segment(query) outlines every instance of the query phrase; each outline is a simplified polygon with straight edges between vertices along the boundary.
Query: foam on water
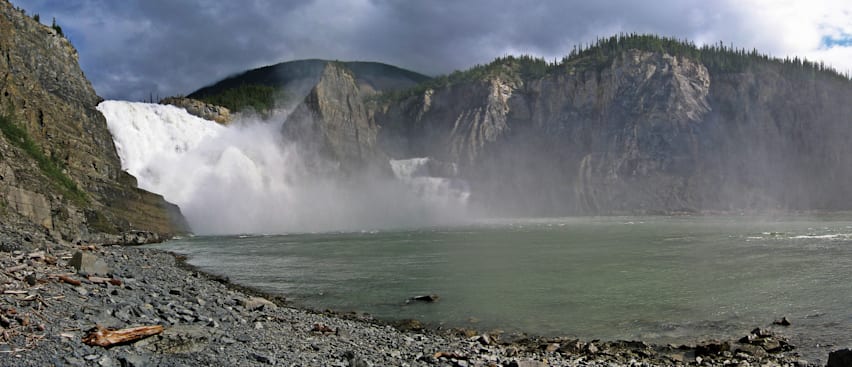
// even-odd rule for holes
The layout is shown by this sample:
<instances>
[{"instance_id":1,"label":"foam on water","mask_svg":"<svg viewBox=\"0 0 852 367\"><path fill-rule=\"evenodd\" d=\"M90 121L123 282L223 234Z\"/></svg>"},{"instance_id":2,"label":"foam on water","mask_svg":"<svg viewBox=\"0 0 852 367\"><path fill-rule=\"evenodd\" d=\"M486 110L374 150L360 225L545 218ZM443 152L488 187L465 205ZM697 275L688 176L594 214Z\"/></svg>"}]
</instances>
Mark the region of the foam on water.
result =
<instances>
[{"instance_id":1,"label":"foam on water","mask_svg":"<svg viewBox=\"0 0 852 367\"><path fill-rule=\"evenodd\" d=\"M318 175L307 167L323 164L317 157L306 156L293 144L286 143L280 132L285 116L264 121L245 118L224 126L191 115L182 109L172 106L121 101L105 101L97 107L105 116L124 169L138 178L139 187L163 195L166 199L179 205L194 231L201 234L280 233L407 227L447 223L463 218L465 204L451 180L426 177L409 178L407 187L391 177L370 179L356 184Z\"/></svg>"},{"instance_id":2,"label":"foam on water","mask_svg":"<svg viewBox=\"0 0 852 367\"><path fill-rule=\"evenodd\" d=\"M792 239L835 239L848 238L851 234L809 234L807 235L800 235L789 237Z\"/></svg>"}]
</instances>

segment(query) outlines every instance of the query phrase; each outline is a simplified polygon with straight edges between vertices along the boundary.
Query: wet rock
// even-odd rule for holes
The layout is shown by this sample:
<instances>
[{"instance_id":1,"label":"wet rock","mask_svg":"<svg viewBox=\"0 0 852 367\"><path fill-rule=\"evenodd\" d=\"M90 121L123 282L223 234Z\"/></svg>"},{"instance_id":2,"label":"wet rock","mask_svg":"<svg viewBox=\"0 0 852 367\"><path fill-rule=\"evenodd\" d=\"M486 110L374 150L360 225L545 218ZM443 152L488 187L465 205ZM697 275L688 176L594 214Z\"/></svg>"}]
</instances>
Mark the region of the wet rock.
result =
<instances>
[{"instance_id":1,"label":"wet rock","mask_svg":"<svg viewBox=\"0 0 852 367\"><path fill-rule=\"evenodd\" d=\"M253 311L264 309L275 309L277 306L272 302L264 298L260 297L249 297L240 300L240 305L244 307L246 310Z\"/></svg>"},{"instance_id":2,"label":"wet rock","mask_svg":"<svg viewBox=\"0 0 852 367\"><path fill-rule=\"evenodd\" d=\"M426 295L416 296L409 299L408 302L415 301L419 302L432 303L437 301L441 298L436 294L429 294L431 295Z\"/></svg>"},{"instance_id":3,"label":"wet rock","mask_svg":"<svg viewBox=\"0 0 852 367\"><path fill-rule=\"evenodd\" d=\"M399 321L395 323L396 328L402 331L421 331L424 329L424 325L418 320L414 319L405 319Z\"/></svg>"},{"instance_id":4,"label":"wet rock","mask_svg":"<svg viewBox=\"0 0 852 367\"><path fill-rule=\"evenodd\" d=\"M791 324L789 320L785 317L782 317L780 320L776 320L772 323L775 325L786 326L790 326Z\"/></svg>"},{"instance_id":5,"label":"wet rock","mask_svg":"<svg viewBox=\"0 0 852 367\"><path fill-rule=\"evenodd\" d=\"M782 344L780 341L773 338L764 338L760 345L768 352L772 353L779 352L783 350Z\"/></svg>"},{"instance_id":6,"label":"wet rock","mask_svg":"<svg viewBox=\"0 0 852 367\"><path fill-rule=\"evenodd\" d=\"M736 348L735 352L739 352L747 354L758 358L766 356L767 354L766 350L759 346L748 344L742 344Z\"/></svg>"},{"instance_id":7,"label":"wet rock","mask_svg":"<svg viewBox=\"0 0 852 367\"><path fill-rule=\"evenodd\" d=\"M759 328L755 328L747 335L739 339L739 343L750 344L757 344L761 343L761 340L772 336L772 334L766 330L761 329Z\"/></svg>"},{"instance_id":8,"label":"wet rock","mask_svg":"<svg viewBox=\"0 0 852 367\"><path fill-rule=\"evenodd\" d=\"M95 255L87 252L77 251L68 263L68 265L73 267L80 273L103 275L109 274L109 268L106 263Z\"/></svg>"},{"instance_id":9,"label":"wet rock","mask_svg":"<svg viewBox=\"0 0 852 367\"><path fill-rule=\"evenodd\" d=\"M591 354L595 354L599 352L599 348L593 343L589 343L585 348L585 351Z\"/></svg>"},{"instance_id":10,"label":"wet rock","mask_svg":"<svg viewBox=\"0 0 852 367\"><path fill-rule=\"evenodd\" d=\"M491 339L488 334L481 334L477 339L477 341L481 344L486 346L491 344L492 343Z\"/></svg>"},{"instance_id":11,"label":"wet rock","mask_svg":"<svg viewBox=\"0 0 852 367\"><path fill-rule=\"evenodd\" d=\"M852 366L852 349L845 349L834 351L829 353L827 367L848 367Z\"/></svg>"},{"instance_id":12,"label":"wet rock","mask_svg":"<svg viewBox=\"0 0 852 367\"><path fill-rule=\"evenodd\" d=\"M504 348L505 355L509 357L513 357L517 355L518 355L519 351L517 347L511 346Z\"/></svg>"},{"instance_id":13,"label":"wet rock","mask_svg":"<svg viewBox=\"0 0 852 367\"><path fill-rule=\"evenodd\" d=\"M559 351L564 354L568 355L582 353L586 345L578 340L572 340L572 341L560 343L562 344Z\"/></svg>"},{"instance_id":14,"label":"wet rock","mask_svg":"<svg viewBox=\"0 0 852 367\"><path fill-rule=\"evenodd\" d=\"M685 353L674 353L667 356L671 361L679 363L684 363L686 359L687 358Z\"/></svg>"},{"instance_id":15,"label":"wet rock","mask_svg":"<svg viewBox=\"0 0 852 367\"><path fill-rule=\"evenodd\" d=\"M556 343L549 343L551 344L547 344L544 348L544 351L548 353L552 353L560 349L560 344Z\"/></svg>"},{"instance_id":16,"label":"wet rock","mask_svg":"<svg viewBox=\"0 0 852 367\"><path fill-rule=\"evenodd\" d=\"M188 113L207 120L214 121L220 124L227 125L231 122L231 118L230 110L225 107L215 105L191 98L181 97L169 97L163 99L158 103L173 105L177 107L185 109Z\"/></svg>"},{"instance_id":17,"label":"wet rock","mask_svg":"<svg viewBox=\"0 0 852 367\"><path fill-rule=\"evenodd\" d=\"M770 337L773 335L768 330L757 328L756 328L751 331L751 334L761 338Z\"/></svg>"},{"instance_id":18,"label":"wet rock","mask_svg":"<svg viewBox=\"0 0 852 367\"><path fill-rule=\"evenodd\" d=\"M695 351L696 356L713 356L718 355L725 351L730 351L730 344L727 342L723 342L714 341L710 342L707 342L703 344L696 346Z\"/></svg>"}]
</instances>

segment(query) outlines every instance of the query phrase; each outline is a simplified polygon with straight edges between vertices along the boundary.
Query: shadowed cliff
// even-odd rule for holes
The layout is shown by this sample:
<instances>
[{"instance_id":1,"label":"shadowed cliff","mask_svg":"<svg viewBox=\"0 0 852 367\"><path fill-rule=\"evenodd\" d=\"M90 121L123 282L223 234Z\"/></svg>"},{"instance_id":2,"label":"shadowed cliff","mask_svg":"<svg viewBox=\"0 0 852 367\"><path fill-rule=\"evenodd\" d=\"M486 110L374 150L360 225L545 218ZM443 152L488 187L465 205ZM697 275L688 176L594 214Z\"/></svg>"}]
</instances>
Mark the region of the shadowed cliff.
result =
<instances>
[{"instance_id":1,"label":"shadowed cliff","mask_svg":"<svg viewBox=\"0 0 852 367\"><path fill-rule=\"evenodd\" d=\"M852 150L849 146L852 87L849 78L822 64L799 59L774 59L757 52L729 48L721 44L698 47L690 42L656 36L631 34L614 36L575 50L560 61L550 62L529 56L500 58L491 63L426 80L407 88L378 88L363 81L351 63L303 62L299 65L313 65L295 85L292 69L286 81L269 70L246 72L241 78L266 85L295 86L294 111L284 125L284 135L328 160L346 173L383 174L363 167L387 167L387 159L430 157L430 176L452 176L469 182L472 203L492 215L559 215L702 212L707 211L827 210L852 209L852 189L843 183L852 178ZM399 72L385 68L391 77L401 81ZM225 89L234 78L215 84Z\"/></svg>"},{"instance_id":2,"label":"shadowed cliff","mask_svg":"<svg viewBox=\"0 0 852 367\"><path fill-rule=\"evenodd\" d=\"M509 215L542 215L640 213L789 209L852 209L852 195L846 182L852 177L852 160L849 149L852 82L824 66L795 60L773 60L759 54L721 48L697 48L687 43L648 36L627 36L603 42L557 63L534 68L544 60L508 58L468 71L478 76L451 75L450 80L390 99L375 116L378 125L384 127L380 140L393 156L428 156L460 164L462 176L470 181L474 200L493 213ZM647 37L650 48L641 44Z\"/></svg>"},{"instance_id":3,"label":"shadowed cliff","mask_svg":"<svg viewBox=\"0 0 852 367\"><path fill-rule=\"evenodd\" d=\"M135 178L123 172L104 118L95 108L100 99L79 68L76 51L67 40L54 30L35 21L16 9L6 1L0 1L0 102L4 135L0 135L0 213L4 233L26 233L22 237L35 241L45 239L70 241L133 242L157 241L167 236L188 231L178 208L157 195L136 188Z\"/></svg>"}]
</instances>

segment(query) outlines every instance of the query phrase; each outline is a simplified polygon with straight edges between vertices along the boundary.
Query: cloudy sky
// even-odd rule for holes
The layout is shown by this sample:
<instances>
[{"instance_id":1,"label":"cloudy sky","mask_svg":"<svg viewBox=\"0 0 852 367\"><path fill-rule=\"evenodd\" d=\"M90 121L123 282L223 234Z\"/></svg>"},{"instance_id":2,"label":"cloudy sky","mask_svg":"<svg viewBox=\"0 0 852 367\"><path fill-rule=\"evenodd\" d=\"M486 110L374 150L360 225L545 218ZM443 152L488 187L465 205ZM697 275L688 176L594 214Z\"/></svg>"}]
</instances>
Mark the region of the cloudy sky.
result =
<instances>
[{"instance_id":1,"label":"cloudy sky","mask_svg":"<svg viewBox=\"0 0 852 367\"><path fill-rule=\"evenodd\" d=\"M380 61L432 75L465 68L507 54L529 53L551 59L560 58L576 45L621 32L653 33L690 39L699 44L722 42L747 49L754 48L778 57L796 56L825 61L841 71L852 70L852 0L658 0L654 1L612 0L571 1L567 0L238 0L11 0L29 13L39 13L44 24L55 17L78 50L82 67L100 95L109 99L147 100L149 94L164 96L187 93L242 70L289 60L309 58Z\"/></svg>"}]
</instances>

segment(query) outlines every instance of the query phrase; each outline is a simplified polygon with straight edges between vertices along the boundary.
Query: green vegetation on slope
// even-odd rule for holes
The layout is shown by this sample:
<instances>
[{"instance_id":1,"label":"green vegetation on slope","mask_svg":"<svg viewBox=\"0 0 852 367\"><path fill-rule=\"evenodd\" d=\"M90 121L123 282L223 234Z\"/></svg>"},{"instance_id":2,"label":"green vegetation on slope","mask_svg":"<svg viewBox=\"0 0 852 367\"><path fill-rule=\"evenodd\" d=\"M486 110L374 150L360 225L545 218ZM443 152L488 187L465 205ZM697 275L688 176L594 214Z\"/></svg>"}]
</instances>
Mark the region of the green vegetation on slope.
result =
<instances>
[{"instance_id":1,"label":"green vegetation on slope","mask_svg":"<svg viewBox=\"0 0 852 367\"><path fill-rule=\"evenodd\" d=\"M283 101L287 102L286 98L301 98L306 86L313 86L318 82L327 64L334 63L339 67L344 67L351 71L357 82L367 84L377 91L404 90L430 79L429 77L412 71L385 64L373 62L345 62L313 59L285 62L250 70L227 78L189 94L188 97L216 104L210 98L226 94L228 91L241 88L247 85L274 88L279 94L275 97L286 97Z\"/></svg>"},{"instance_id":2,"label":"green vegetation on slope","mask_svg":"<svg viewBox=\"0 0 852 367\"><path fill-rule=\"evenodd\" d=\"M223 89L211 94L197 96L198 99L211 104L222 106L236 112L245 110L251 108L259 112L263 112L268 111L275 107L276 99L283 98L284 93L273 87L256 84L243 84L237 87L228 89Z\"/></svg>"},{"instance_id":3,"label":"green vegetation on slope","mask_svg":"<svg viewBox=\"0 0 852 367\"><path fill-rule=\"evenodd\" d=\"M398 100L421 94L426 90L446 87L457 84L476 82L498 77L507 80L528 80L540 78L557 71L578 72L595 71L599 72L610 65L616 57L629 50L640 50L665 53L675 56L690 58L702 62L712 74L742 73L754 66L772 64L781 67L783 72L796 77L810 79L825 79L850 80L850 75L841 73L821 62L812 62L798 57L781 59L771 57L756 50L747 51L722 44L706 45L699 47L689 41L664 36L633 34L621 34L599 39L593 44L576 46L568 55L557 61L549 62L544 59L527 55L499 57L487 65L477 65L465 71L456 71L447 75L439 76L406 90L387 92L377 98L383 101Z\"/></svg>"},{"instance_id":4,"label":"green vegetation on slope","mask_svg":"<svg viewBox=\"0 0 852 367\"><path fill-rule=\"evenodd\" d=\"M82 202L86 201L85 194L77 187L76 183L65 174L60 167L61 163L51 159L44 155L40 148L29 136L25 130L17 126L13 121L10 114L0 114L0 129L7 140L24 151L37 162L38 166L43 173L50 179L66 194L68 198L78 202Z\"/></svg>"}]
</instances>

